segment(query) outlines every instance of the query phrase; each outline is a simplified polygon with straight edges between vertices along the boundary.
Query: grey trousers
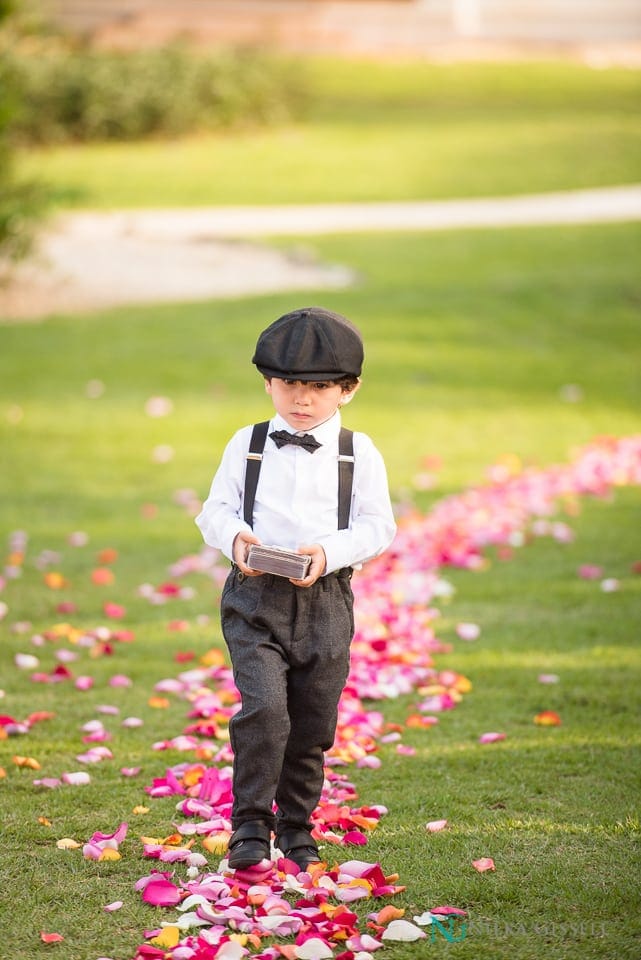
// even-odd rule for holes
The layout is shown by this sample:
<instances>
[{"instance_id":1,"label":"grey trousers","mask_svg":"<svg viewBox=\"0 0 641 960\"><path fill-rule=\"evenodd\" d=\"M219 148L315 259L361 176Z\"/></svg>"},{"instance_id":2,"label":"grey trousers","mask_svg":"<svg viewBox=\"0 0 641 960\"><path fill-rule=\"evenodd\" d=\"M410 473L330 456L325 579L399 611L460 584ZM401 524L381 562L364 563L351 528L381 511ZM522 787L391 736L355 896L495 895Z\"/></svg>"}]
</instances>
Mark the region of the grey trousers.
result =
<instances>
[{"instance_id":1,"label":"grey trousers","mask_svg":"<svg viewBox=\"0 0 641 960\"><path fill-rule=\"evenodd\" d=\"M230 740L234 752L232 825L234 829L247 820L262 819L278 832L288 827L309 829L310 817L319 800L324 778L324 751L332 746L336 730L338 702L349 671L349 650L354 631L353 602L349 568L319 579L311 588L297 588L285 578L267 574L248 578L233 566L223 589L221 601L221 619L223 634L230 653L235 683L242 697L242 707L230 722Z\"/></svg>"}]
</instances>

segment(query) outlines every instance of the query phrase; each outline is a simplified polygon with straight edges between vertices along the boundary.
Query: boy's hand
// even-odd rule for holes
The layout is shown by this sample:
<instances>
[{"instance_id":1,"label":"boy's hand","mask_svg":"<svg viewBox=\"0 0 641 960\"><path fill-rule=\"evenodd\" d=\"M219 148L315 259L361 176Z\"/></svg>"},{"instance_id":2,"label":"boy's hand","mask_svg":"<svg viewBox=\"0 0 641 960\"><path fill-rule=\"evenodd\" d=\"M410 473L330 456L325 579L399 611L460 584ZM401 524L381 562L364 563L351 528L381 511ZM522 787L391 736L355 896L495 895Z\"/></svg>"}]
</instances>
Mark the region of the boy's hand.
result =
<instances>
[{"instance_id":1,"label":"boy's hand","mask_svg":"<svg viewBox=\"0 0 641 960\"><path fill-rule=\"evenodd\" d=\"M250 531L242 531L238 532L233 543L233 559L241 572L247 576L258 576L262 575L263 571L256 570L246 565L246 559L250 544L260 544L260 540Z\"/></svg>"},{"instance_id":2,"label":"boy's hand","mask_svg":"<svg viewBox=\"0 0 641 960\"><path fill-rule=\"evenodd\" d=\"M304 579L290 579L291 584L301 587L309 587L319 579L323 574L326 568L326 556L322 547L318 544L314 544L307 546L301 546L297 551L298 553L311 555L312 559L308 574Z\"/></svg>"}]
</instances>

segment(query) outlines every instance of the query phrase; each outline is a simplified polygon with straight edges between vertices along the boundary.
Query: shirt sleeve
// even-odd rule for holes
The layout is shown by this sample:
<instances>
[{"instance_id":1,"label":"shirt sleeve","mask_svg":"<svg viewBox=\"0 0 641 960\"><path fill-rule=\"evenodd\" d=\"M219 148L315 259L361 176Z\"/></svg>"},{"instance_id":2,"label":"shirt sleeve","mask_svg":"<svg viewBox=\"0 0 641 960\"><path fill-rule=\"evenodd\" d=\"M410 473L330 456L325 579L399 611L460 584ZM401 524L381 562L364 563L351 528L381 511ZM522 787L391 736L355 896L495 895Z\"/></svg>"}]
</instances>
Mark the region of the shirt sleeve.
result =
<instances>
[{"instance_id":1,"label":"shirt sleeve","mask_svg":"<svg viewBox=\"0 0 641 960\"><path fill-rule=\"evenodd\" d=\"M393 541L396 531L396 525L391 504L386 470L383 458L370 439L364 434L354 433L355 463L351 518L349 528L324 535L317 540L324 549L327 562L326 574L348 566L358 566L382 553Z\"/></svg>"},{"instance_id":2,"label":"shirt sleeve","mask_svg":"<svg viewBox=\"0 0 641 960\"><path fill-rule=\"evenodd\" d=\"M244 474L251 427L241 429L232 437L224 451L219 467L214 476L208 496L195 520L207 545L220 549L228 559L233 560L233 542L238 533L242 530L251 532L251 528L242 517L242 500L244 485Z\"/></svg>"}]
</instances>

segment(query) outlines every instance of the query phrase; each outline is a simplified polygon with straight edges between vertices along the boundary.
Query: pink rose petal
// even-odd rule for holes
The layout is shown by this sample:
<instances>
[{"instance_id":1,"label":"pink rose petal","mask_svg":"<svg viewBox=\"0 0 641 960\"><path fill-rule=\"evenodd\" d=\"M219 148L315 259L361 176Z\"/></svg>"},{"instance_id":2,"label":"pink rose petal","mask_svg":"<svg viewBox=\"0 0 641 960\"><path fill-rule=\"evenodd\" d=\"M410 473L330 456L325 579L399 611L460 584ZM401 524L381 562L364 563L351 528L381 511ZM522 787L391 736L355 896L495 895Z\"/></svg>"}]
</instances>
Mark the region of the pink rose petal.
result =
<instances>
[{"instance_id":1,"label":"pink rose petal","mask_svg":"<svg viewBox=\"0 0 641 960\"><path fill-rule=\"evenodd\" d=\"M466 641L475 641L480 635L480 626L474 623L462 622L457 625L456 630L457 635L462 639Z\"/></svg>"},{"instance_id":2,"label":"pink rose petal","mask_svg":"<svg viewBox=\"0 0 641 960\"><path fill-rule=\"evenodd\" d=\"M169 907L177 905L181 899L181 892L168 880L162 876L158 876L150 881L143 890L142 899L146 902L154 906L162 906Z\"/></svg>"},{"instance_id":3,"label":"pink rose petal","mask_svg":"<svg viewBox=\"0 0 641 960\"><path fill-rule=\"evenodd\" d=\"M439 820L431 821L426 824L426 829L430 832L438 832L446 828L449 822L445 819Z\"/></svg>"},{"instance_id":4,"label":"pink rose petal","mask_svg":"<svg viewBox=\"0 0 641 960\"><path fill-rule=\"evenodd\" d=\"M506 733L496 732L487 732L478 737L479 743L484 744L492 743L504 740L506 737Z\"/></svg>"},{"instance_id":5,"label":"pink rose petal","mask_svg":"<svg viewBox=\"0 0 641 960\"><path fill-rule=\"evenodd\" d=\"M479 872L494 871L495 869L495 865L493 859L488 857L484 857L476 860L472 862L472 866Z\"/></svg>"},{"instance_id":6,"label":"pink rose petal","mask_svg":"<svg viewBox=\"0 0 641 960\"><path fill-rule=\"evenodd\" d=\"M78 772L63 773L61 777L62 782L68 785L76 786L89 784L91 782L91 778L89 774L83 771Z\"/></svg>"}]
</instances>

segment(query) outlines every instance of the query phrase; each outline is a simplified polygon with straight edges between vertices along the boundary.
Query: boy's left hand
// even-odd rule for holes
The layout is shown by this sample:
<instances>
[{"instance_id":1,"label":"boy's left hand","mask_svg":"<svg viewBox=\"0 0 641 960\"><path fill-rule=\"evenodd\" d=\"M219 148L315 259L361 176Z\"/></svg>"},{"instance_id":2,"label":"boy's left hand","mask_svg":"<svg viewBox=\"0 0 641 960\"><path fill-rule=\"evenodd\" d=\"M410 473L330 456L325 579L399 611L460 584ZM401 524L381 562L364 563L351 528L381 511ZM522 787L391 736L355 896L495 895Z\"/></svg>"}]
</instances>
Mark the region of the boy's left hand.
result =
<instances>
[{"instance_id":1,"label":"boy's left hand","mask_svg":"<svg viewBox=\"0 0 641 960\"><path fill-rule=\"evenodd\" d=\"M311 555L312 559L307 576L303 579L290 579L291 584L301 587L309 587L319 579L323 574L327 565L325 553L322 547L318 543L306 546L302 546L298 548L297 553Z\"/></svg>"}]
</instances>

